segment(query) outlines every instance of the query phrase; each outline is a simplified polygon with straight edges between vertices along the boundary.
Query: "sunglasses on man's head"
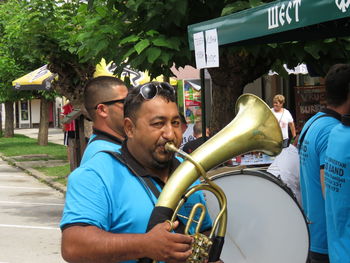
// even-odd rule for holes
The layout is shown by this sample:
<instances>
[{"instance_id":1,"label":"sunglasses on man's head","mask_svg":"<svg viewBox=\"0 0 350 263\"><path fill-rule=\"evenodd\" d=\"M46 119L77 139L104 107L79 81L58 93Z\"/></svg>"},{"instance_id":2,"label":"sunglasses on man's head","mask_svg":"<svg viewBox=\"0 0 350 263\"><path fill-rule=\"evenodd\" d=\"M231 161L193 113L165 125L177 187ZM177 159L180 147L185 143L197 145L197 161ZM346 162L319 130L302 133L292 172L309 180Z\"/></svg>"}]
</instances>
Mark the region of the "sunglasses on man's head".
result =
<instances>
[{"instance_id":1,"label":"sunglasses on man's head","mask_svg":"<svg viewBox=\"0 0 350 263\"><path fill-rule=\"evenodd\" d=\"M171 95L175 95L175 91L173 87L169 84L165 82L150 82L152 83L148 83L141 86L139 92L145 100L150 100L156 97L159 92L161 89L166 91Z\"/></svg>"},{"instance_id":2,"label":"sunglasses on man's head","mask_svg":"<svg viewBox=\"0 0 350 263\"><path fill-rule=\"evenodd\" d=\"M97 109L99 104L110 105L117 103L122 103L122 105L125 101L125 97L124 99L113 100L105 102L98 103L94 108Z\"/></svg>"}]
</instances>

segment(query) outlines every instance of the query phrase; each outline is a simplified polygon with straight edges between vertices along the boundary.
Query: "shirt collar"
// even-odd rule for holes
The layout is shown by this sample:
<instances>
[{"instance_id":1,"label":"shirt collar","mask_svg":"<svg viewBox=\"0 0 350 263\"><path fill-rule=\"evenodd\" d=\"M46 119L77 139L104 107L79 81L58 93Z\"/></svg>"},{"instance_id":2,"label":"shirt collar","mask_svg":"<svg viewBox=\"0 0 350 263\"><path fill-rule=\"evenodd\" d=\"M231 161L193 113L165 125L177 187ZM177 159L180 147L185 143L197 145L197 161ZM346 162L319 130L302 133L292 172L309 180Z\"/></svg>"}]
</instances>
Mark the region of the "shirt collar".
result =
<instances>
[{"instance_id":1,"label":"shirt collar","mask_svg":"<svg viewBox=\"0 0 350 263\"><path fill-rule=\"evenodd\" d=\"M138 176L145 177L145 176L149 176L158 181L160 181L159 178L154 175L150 174L132 155L129 151L127 147L127 140L124 140L122 144L121 151L121 153L123 158L128 164L132 169L134 173ZM170 171L170 175L173 173L176 168L180 165L180 161L176 158L174 157L171 161Z\"/></svg>"},{"instance_id":2,"label":"shirt collar","mask_svg":"<svg viewBox=\"0 0 350 263\"><path fill-rule=\"evenodd\" d=\"M341 121L341 114L340 114L337 112L333 110L328 108L325 108L320 111L331 116L335 118L340 121Z\"/></svg>"},{"instance_id":3,"label":"shirt collar","mask_svg":"<svg viewBox=\"0 0 350 263\"><path fill-rule=\"evenodd\" d=\"M115 143L120 145L122 144L122 140L115 136L103 131L98 129L94 127L93 128L93 134L97 135L98 136L104 137L108 139L108 141L111 141Z\"/></svg>"}]
</instances>

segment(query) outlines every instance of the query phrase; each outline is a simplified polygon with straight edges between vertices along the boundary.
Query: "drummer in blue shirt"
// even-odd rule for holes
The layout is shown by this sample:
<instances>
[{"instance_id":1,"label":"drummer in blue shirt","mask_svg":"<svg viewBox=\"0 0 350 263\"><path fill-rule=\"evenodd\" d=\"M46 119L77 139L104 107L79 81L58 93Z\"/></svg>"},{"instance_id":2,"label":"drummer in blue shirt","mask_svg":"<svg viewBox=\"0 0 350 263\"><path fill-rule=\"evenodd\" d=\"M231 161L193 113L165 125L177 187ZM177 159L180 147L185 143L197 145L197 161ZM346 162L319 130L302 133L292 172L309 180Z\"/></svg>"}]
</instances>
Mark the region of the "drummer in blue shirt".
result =
<instances>
[{"instance_id":1,"label":"drummer in blue shirt","mask_svg":"<svg viewBox=\"0 0 350 263\"><path fill-rule=\"evenodd\" d=\"M330 262L335 263L350 263L350 150L350 115L344 115L342 118L342 124L337 125L330 133L326 155L325 164L325 204L327 228L328 240L328 247Z\"/></svg>"},{"instance_id":2,"label":"drummer in blue shirt","mask_svg":"<svg viewBox=\"0 0 350 263\"><path fill-rule=\"evenodd\" d=\"M330 68L326 76L325 81L327 108L322 110L307 121L302 130L299 139L300 175L300 182L302 198L302 205L306 216L310 222L309 226L310 236L310 263L329 263L327 237L324 192L324 172L325 158L328 142L329 135L332 129L341 122L341 115L350 113L350 98L349 94L350 74L350 65L344 64L336 64Z\"/></svg>"}]
</instances>

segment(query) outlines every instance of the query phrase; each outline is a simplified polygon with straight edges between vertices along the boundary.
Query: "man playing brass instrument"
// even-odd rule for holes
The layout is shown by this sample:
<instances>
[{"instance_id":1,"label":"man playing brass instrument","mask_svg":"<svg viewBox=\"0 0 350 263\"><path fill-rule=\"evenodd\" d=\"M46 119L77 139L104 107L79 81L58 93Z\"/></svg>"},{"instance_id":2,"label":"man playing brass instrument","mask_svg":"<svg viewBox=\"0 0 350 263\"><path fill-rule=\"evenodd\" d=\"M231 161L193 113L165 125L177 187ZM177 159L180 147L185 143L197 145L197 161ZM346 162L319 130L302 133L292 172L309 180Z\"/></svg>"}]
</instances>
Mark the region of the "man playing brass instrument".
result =
<instances>
[{"instance_id":1,"label":"man playing brass instrument","mask_svg":"<svg viewBox=\"0 0 350 263\"><path fill-rule=\"evenodd\" d=\"M171 225L166 222L157 225L145 234L150 215L157 201L157 193L166 182L179 163L172 153L165 151L166 142L172 142L176 147L180 146L182 136L179 113L175 100L175 90L167 83L151 82L131 90L126 98L124 106L124 127L127 138L123 143L122 148L114 155L109 152L99 152L70 175L68 184L65 207L61 222L62 236L62 257L69 262L136 262L141 258L150 258L158 261L175 262L185 262L191 253L192 237L182 234L169 232ZM200 191L190 196L179 212L178 221L173 225L174 229L179 228L179 221L187 222L181 215L188 216L193 205L199 202L205 203L204 198ZM207 214L200 229L203 233L211 228L211 220Z\"/></svg>"}]
</instances>

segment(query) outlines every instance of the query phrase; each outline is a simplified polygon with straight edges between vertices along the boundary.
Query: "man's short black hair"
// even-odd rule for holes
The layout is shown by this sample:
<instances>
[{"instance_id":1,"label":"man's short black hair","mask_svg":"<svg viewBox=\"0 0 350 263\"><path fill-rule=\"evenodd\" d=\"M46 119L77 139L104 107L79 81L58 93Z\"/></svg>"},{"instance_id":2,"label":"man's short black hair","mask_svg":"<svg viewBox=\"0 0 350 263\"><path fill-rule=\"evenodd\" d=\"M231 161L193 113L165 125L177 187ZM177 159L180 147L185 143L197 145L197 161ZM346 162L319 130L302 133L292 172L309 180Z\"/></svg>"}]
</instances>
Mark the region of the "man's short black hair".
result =
<instances>
[{"instance_id":1,"label":"man's short black hair","mask_svg":"<svg viewBox=\"0 0 350 263\"><path fill-rule=\"evenodd\" d=\"M124 103L124 118L128 117L132 119L132 120L136 120L136 115L141 106L145 100L141 94L140 95L140 90L143 85L150 84L148 83L141 85L135 87L130 90L129 91ZM168 101L175 102L176 102L176 98L175 93L170 93L168 92L170 91L159 88L156 96L159 96ZM152 83L154 82L149 82Z\"/></svg>"},{"instance_id":2,"label":"man's short black hair","mask_svg":"<svg viewBox=\"0 0 350 263\"><path fill-rule=\"evenodd\" d=\"M125 86L124 82L116 77L110 76L99 76L99 77L92 79L85 84L84 93L84 105L93 121L95 117L95 106L103 101L107 101L112 99L111 95L112 89L116 86Z\"/></svg>"},{"instance_id":3,"label":"man's short black hair","mask_svg":"<svg viewBox=\"0 0 350 263\"><path fill-rule=\"evenodd\" d=\"M328 105L339 106L343 104L348 98L349 93L350 89L350 64L336 64L331 67L326 76L325 81L326 91L327 103Z\"/></svg>"},{"instance_id":4,"label":"man's short black hair","mask_svg":"<svg viewBox=\"0 0 350 263\"><path fill-rule=\"evenodd\" d=\"M187 122L185 117L183 113L180 112L179 115L180 115L180 119L181 123L187 125Z\"/></svg>"}]
</instances>

